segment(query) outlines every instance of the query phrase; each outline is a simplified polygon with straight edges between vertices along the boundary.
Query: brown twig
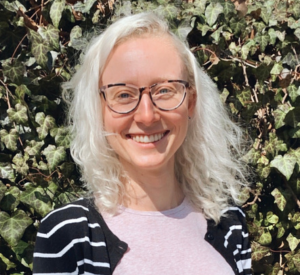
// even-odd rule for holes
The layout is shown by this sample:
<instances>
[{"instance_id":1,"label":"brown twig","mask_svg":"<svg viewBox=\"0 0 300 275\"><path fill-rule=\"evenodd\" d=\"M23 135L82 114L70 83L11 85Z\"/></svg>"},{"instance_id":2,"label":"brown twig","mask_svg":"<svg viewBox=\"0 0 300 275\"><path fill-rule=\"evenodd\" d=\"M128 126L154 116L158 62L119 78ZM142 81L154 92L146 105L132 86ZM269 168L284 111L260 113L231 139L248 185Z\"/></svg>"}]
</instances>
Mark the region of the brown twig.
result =
<instances>
[{"instance_id":1,"label":"brown twig","mask_svg":"<svg viewBox=\"0 0 300 275\"><path fill-rule=\"evenodd\" d=\"M288 95L286 88L284 88L282 89L285 95L284 96L282 100L282 103L283 105Z\"/></svg>"},{"instance_id":2,"label":"brown twig","mask_svg":"<svg viewBox=\"0 0 300 275\"><path fill-rule=\"evenodd\" d=\"M259 203L261 201L258 194L255 194L255 196L253 200L253 201L247 203L243 205L242 204L242 208L244 208L250 205L253 205L258 199Z\"/></svg>"},{"instance_id":3,"label":"brown twig","mask_svg":"<svg viewBox=\"0 0 300 275\"><path fill-rule=\"evenodd\" d=\"M198 46L200 47L197 47L191 50L194 54L195 52L200 50L207 51L214 55L216 57L217 57L216 53L209 49L205 48Z\"/></svg>"},{"instance_id":4,"label":"brown twig","mask_svg":"<svg viewBox=\"0 0 300 275\"><path fill-rule=\"evenodd\" d=\"M247 74L246 70L246 66L242 63L243 72L246 84L246 86L250 87L248 86L250 86L249 83Z\"/></svg>"},{"instance_id":5,"label":"brown twig","mask_svg":"<svg viewBox=\"0 0 300 275\"><path fill-rule=\"evenodd\" d=\"M39 172L37 173L32 173L29 175L41 175L47 179L51 178L53 174L57 172L58 173L59 173L58 170L55 170L49 175L48 176L44 174L41 172L40 171L38 168L32 167L30 168Z\"/></svg>"},{"instance_id":6,"label":"brown twig","mask_svg":"<svg viewBox=\"0 0 300 275\"><path fill-rule=\"evenodd\" d=\"M10 93L12 97L13 96L9 89L8 88L6 84L0 79L0 81L5 88L6 90L6 94L8 107L10 110L11 107L9 99L9 97L8 93Z\"/></svg>"},{"instance_id":7,"label":"brown twig","mask_svg":"<svg viewBox=\"0 0 300 275\"><path fill-rule=\"evenodd\" d=\"M25 14L22 8L20 7L17 13L18 15L23 17L24 18L24 22L27 27L35 31L37 31L38 27L38 26L35 22L34 20L33 20ZM34 14L39 11L38 9Z\"/></svg>"},{"instance_id":8,"label":"brown twig","mask_svg":"<svg viewBox=\"0 0 300 275\"><path fill-rule=\"evenodd\" d=\"M23 38L22 38L17 46L14 51L11 58L11 64L12 62L14 57L18 49L22 43L25 38L26 38L27 34L25 34Z\"/></svg>"},{"instance_id":9,"label":"brown twig","mask_svg":"<svg viewBox=\"0 0 300 275\"><path fill-rule=\"evenodd\" d=\"M41 27L42 23L43 17L42 13L44 4L44 0L41 0L40 16L39 24Z\"/></svg>"},{"instance_id":10,"label":"brown twig","mask_svg":"<svg viewBox=\"0 0 300 275\"><path fill-rule=\"evenodd\" d=\"M294 53L297 60L298 64L300 64L297 54L297 53L294 47L292 45L291 47Z\"/></svg>"},{"instance_id":11,"label":"brown twig","mask_svg":"<svg viewBox=\"0 0 300 275\"><path fill-rule=\"evenodd\" d=\"M287 250L280 250L276 251L278 250L268 249L272 252L277 253L283 253L281 252L285 253L289 253L291 251Z\"/></svg>"}]
</instances>

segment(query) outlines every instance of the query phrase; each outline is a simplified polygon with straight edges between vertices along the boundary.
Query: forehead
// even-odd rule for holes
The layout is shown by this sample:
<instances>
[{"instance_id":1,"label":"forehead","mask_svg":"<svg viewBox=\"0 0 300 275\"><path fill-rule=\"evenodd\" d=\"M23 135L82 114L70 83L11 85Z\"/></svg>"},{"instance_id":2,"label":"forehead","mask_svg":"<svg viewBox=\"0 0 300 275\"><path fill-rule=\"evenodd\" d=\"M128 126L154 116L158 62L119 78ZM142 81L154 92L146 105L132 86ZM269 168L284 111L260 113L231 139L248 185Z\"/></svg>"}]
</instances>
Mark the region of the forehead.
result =
<instances>
[{"instance_id":1,"label":"forehead","mask_svg":"<svg viewBox=\"0 0 300 275\"><path fill-rule=\"evenodd\" d=\"M109 83L124 82L139 85L151 85L156 81L160 81L170 79L182 79L186 80L185 72L183 62L172 38L167 35L157 35L153 36L132 37L115 46L108 58L101 77L101 82L105 85Z\"/></svg>"}]
</instances>

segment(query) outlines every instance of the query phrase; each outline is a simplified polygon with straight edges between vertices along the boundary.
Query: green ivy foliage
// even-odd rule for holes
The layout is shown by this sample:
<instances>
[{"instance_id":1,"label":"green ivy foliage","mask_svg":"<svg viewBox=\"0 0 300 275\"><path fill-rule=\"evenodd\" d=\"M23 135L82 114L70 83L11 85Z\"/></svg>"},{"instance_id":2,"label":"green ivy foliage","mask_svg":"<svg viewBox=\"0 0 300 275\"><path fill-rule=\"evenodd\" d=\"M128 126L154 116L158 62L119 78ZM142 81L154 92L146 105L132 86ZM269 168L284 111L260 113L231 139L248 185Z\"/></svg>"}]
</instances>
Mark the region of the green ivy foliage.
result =
<instances>
[{"instance_id":1,"label":"green ivy foliage","mask_svg":"<svg viewBox=\"0 0 300 275\"><path fill-rule=\"evenodd\" d=\"M86 191L80 181L80 176L70 156L69 148L70 136L64 124L65 105L60 88L61 83L70 79L89 39L121 16L150 10L166 18L174 32L183 37L187 35L187 41L199 62L218 85L221 98L228 107L233 119L244 127L248 136L252 138L253 143L242 159L254 168L256 176L251 179L253 185L249 194L243 194L248 201L243 207L246 214L252 244L253 274L300 274L300 202L298 198L300 194L300 141L300 2L295 0L249 0L245 1L207 0L183 1L178 0L132 1L92 0L81 1L73 0L0 0L0 121L1 125L0 136L0 274L31 274L34 242L40 219L53 209L82 195Z\"/></svg>"}]
</instances>

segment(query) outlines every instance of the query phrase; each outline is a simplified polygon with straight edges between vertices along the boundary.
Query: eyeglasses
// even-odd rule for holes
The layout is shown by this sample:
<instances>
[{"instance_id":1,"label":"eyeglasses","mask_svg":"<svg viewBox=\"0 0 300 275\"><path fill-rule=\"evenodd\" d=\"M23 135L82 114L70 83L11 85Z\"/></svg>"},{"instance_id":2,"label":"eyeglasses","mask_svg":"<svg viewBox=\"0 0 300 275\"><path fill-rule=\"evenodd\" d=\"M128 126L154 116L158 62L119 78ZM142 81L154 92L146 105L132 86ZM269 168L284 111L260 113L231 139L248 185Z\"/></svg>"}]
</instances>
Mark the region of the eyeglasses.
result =
<instances>
[{"instance_id":1,"label":"eyeglasses","mask_svg":"<svg viewBox=\"0 0 300 275\"><path fill-rule=\"evenodd\" d=\"M129 84L122 83L110 84L100 87L99 91L103 96L109 108L113 111L120 114L126 114L131 112L136 109L140 102L144 90L149 89L149 95L152 102L154 106L161 110L166 111L170 111L178 108L183 102L186 96L186 90L189 86L188 82L181 80L166 80L166 81L154 84L148 87L139 87Z\"/></svg>"}]
</instances>

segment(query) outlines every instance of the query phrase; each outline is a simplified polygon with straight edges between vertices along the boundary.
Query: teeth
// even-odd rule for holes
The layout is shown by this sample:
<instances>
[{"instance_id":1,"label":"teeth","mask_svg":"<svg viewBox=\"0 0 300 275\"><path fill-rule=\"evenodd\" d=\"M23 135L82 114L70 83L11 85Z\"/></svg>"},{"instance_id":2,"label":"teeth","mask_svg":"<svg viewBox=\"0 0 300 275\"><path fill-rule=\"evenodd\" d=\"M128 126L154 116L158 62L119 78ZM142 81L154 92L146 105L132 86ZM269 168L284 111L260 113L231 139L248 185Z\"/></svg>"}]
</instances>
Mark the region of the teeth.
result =
<instances>
[{"instance_id":1,"label":"teeth","mask_svg":"<svg viewBox=\"0 0 300 275\"><path fill-rule=\"evenodd\" d=\"M147 135L141 136L137 136L139 135L132 136L132 139L137 142L142 143L150 143L155 142L161 139L164 135L162 132L161 134L157 134L148 136Z\"/></svg>"}]
</instances>

